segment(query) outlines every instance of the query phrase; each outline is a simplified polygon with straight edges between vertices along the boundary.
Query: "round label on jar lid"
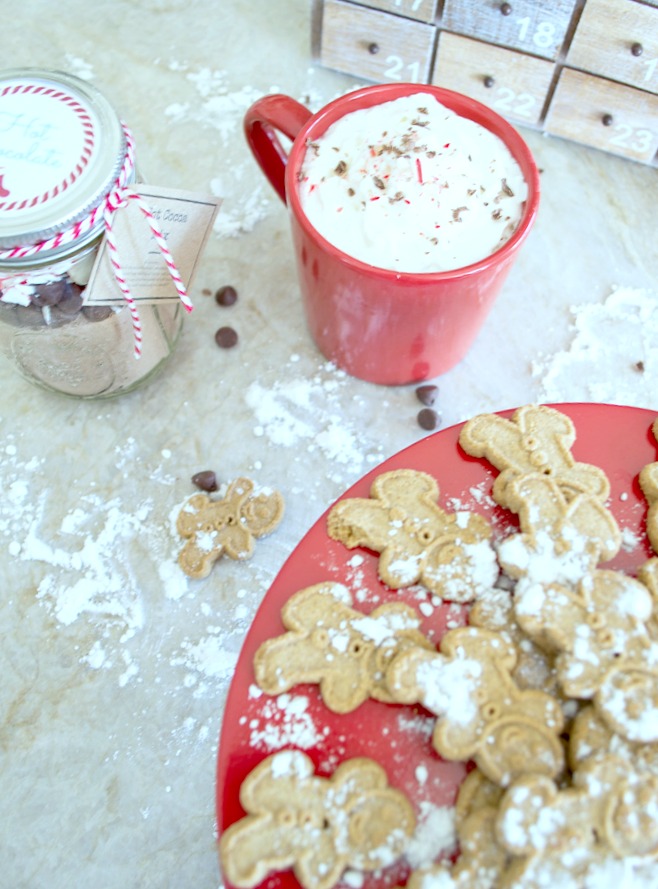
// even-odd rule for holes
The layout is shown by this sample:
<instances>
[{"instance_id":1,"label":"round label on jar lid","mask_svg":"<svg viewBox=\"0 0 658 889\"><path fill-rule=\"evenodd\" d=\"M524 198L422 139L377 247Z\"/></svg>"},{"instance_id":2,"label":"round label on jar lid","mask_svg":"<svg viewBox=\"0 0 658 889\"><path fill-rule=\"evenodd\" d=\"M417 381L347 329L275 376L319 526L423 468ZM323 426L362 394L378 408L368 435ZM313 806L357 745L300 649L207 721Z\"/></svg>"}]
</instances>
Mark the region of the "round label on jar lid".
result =
<instances>
[{"instance_id":1,"label":"round label on jar lid","mask_svg":"<svg viewBox=\"0 0 658 889\"><path fill-rule=\"evenodd\" d=\"M114 184L125 156L125 137L121 123L113 108L100 92L84 81L70 75L32 69L17 69L0 74L0 247L4 248L41 242L85 217L94 206L98 205Z\"/></svg>"}]
</instances>

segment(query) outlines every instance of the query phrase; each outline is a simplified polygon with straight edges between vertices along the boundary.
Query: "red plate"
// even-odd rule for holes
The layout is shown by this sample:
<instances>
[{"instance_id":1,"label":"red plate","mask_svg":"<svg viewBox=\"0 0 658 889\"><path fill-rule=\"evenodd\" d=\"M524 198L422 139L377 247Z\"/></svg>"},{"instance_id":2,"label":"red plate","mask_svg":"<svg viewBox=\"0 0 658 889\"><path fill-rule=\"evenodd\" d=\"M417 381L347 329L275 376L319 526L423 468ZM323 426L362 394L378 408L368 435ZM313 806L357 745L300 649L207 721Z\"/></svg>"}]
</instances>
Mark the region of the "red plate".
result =
<instances>
[{"instance_id":1,"label":"red plate","mask_svg":"<svg viewBox=\"0 0 658 889\"><path fill-rule=\"evenodd\" d=\"M423 610L423 631L438 643L447 626L465 623L465 609L438 603L418 588L394 592L377 580L378 555L364 549L350 550L327 537L325 513L305 536L283 566L264 599L245 640L227 699L219 748L217 772L217 816L219 833L246 814L239 804L239 785L258 763L278 749L301 748L313 759L318 774L331 774L339 762L355 756L373 757L386 768L390 782L409 796L421 822L435 806L451 806L466 770L465 764L445 762L432 750L430 738L431 718L422 708L387 705L368 700L350 715L332 714L323 704L315 686L301 685L291 691L284 707L277 706L277 698L257 694L252 664L255 651L264 640L285 632L279 612L290 596L304 587L328 580L344 583L353 593L356 608L367 612L382 602L405 599ZM651 428L658 411L598 404L554 405L573 420L578 435L572 451L576 460L597 465L605 470L611 483L610 507L624 533L621 553L607 566L633 573L651 553L645 535L646 504L636 477L643 466L658 459ZM403 467L428 472L438 480L441 506L448 511L459 508L481 513L492 522L499 536L516 525L515 517L492 502L490 494L496 471L486 461L467 457L458 445L462 423L434 434L397 453L353 485L340 499L367 496L376 475ZM376 878L367 876L362 889L394 885L407 879L407 866L402 863ZM268 889L290 889L300 886L290 871L268 877L262 885Z\"/></svg>"}]
</instances>

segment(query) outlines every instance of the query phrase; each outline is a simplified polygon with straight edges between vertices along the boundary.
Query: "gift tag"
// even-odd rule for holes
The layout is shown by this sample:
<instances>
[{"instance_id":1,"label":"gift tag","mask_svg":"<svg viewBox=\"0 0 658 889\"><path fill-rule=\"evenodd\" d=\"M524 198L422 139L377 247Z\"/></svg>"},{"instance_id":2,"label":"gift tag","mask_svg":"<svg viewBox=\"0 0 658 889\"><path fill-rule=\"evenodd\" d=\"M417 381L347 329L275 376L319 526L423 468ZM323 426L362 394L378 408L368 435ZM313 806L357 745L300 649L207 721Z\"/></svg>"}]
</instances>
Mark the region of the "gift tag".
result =
<instances>
[{"instance_id":1,"label":"gift tag","mask_svg":"<svg viewBox=\"0 0 658 889\"><path fill-rule=\"evenodd\" d=\"M143 304L150 303L174 302L181 297L172 278L165 253L155 237L149 222L149 214L166 243L166 248L186 289L193 278L198 261L211 230L222 199L185 191L145 185L141 185L132 192L138 194L138 199L127 198L124 204L115 211L111 222L116 251L111 251L107 236L103 240L85 292L85 305L125 305L125 297L117 281L117 274L124 279L134 302Z\"/></svg>"}]
</instances>

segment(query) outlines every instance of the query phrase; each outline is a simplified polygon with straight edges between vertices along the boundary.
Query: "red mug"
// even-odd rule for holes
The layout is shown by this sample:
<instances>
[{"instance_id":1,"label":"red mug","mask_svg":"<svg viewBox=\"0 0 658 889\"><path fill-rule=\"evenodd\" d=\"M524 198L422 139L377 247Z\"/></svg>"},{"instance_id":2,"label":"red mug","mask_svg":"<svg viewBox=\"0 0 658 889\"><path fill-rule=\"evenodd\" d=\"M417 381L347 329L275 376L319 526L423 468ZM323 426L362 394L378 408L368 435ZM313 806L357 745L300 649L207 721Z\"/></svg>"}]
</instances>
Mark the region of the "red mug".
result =
<instances>
[{"instance_id":1,"label":"red mug","mask_svg":"<svg viewBox=\"0 0 658 889\"><path fill-rule=\"evenodd\" d=\"M420 84L387 83L355 90L331 102L315 114L289 96L277 94L262 97L247 110L244 121L246 139L260 167L289 210L298 274L307 323L314 341L324 356L354 377L380 384L399 385L422 381L448 371L464 357L481 328L536 217L540 197L539 175L533 156L519 133L493 110L468 97L442 88ZM503 141L520 167L529 190L521 219L511 239L489 256L462 268L440 272L403 273L366 264L333 246L309 223L300 202L296 183L308 143L320 137L332 123L351 112L416 93L432 94L442 105L488 129ZM282 145L279 133L293 141L288 152Z\"/></svg>"}]
</instances>

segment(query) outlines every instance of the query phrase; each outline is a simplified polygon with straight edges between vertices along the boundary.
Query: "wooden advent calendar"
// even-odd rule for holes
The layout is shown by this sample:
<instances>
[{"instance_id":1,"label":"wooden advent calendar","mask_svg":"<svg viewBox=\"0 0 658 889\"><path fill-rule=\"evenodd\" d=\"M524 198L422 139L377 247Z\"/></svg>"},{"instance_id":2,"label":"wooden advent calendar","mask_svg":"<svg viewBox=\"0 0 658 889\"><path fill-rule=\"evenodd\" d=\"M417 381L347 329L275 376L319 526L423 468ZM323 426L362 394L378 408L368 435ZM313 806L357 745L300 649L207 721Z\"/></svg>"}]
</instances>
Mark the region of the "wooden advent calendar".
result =
<instances>
[{"instance_id":1,"label":"wooden advent calendar","mask_svg":"<svg viewBox=\"0 0 658 889\"><path fill-rule=\"evenodd\" d=\"M390 0L315 0L314 51L322 65L375 82L404 81L434 84L464 93L492 107L514 124L524 125L647 164L658 165L658 0Z\"/></svg>"}]
</instances>

